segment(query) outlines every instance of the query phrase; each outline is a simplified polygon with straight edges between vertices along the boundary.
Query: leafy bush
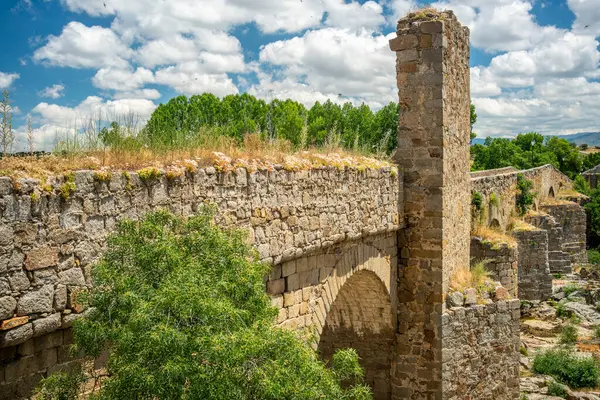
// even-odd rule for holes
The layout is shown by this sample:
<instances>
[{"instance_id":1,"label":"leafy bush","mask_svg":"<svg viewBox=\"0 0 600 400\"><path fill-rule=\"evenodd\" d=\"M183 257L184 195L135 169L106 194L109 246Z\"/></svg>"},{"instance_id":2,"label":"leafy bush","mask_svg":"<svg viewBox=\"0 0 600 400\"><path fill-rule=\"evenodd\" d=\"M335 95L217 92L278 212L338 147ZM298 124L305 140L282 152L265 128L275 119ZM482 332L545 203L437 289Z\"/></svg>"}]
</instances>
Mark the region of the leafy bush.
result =
<instances>
[{"instance_id":1,"label":"leafy bush","mask_svg":"<svg viewBox=\"0 0 600 400\"><path fill-rule=\"evenodd\" d=\"M524 178L523 174L517 174L517 187L518 193L516 197L516 204L518 212L521 216L525 215L533 203L534 201L535 193L531 192L533 186L532 182Z\"/></svg>"},{"instance_id":2,"label":"leafy bush","mask_svg":"<svg viewBox=\"0 0 600 400\"><path fill-rule=\"evenodd\" d=\"M472 203L471 201L472 207L473 205L477 211L478 209L478 211L482 209L483 199L483 197L481 193L479 192L473 192L472 195Z\"/></svg>"},{"instance_id":3,"label":"leafy bush","mask_svg":"<svg viewBox=\"0 0 600 400\"><path fill-rule=\"evenodd\" d=\"M571 284L567 284L563 289L563 293L564 292L566 297L570 296L572 294L577 291L581 290L581 288L580 286L576 284L570 283Z\"/></svg>"},{"instance_id":4,"label":"leafy bush","mask_svg":"<svg viewBox=\"0 0 600 400\"><path fill-rule=\"evenodd\" d=\"M598 325L593 328L594 334L594 335L596 338L600 338L600 325Z\"/></svg>"},{"instance_id":5,"label":"leafy bush","mask_svg":"<svg viewBox=\"0 0 600 400\"><path fill-rule=\"evenodd\" d=\"M591 265L592 264L600 265L600 251L597 249L592 249L588 250L588 261Z\"/></svg>"},{"instance_id":6,"label":"leafy bush","mask_svg":"<svg viewBox=\"0 0 600 400\"><path fill-rule=\"evenodd\" d=\"M572 345L576 343L578 338L578 333L577 328L573 325L569 324L565 326L562 329L559 340L560 343L566 345Z\"/></svg>"},{"instance_id":7,"label":"leafy bush","mask_svg":"<svg viewBox=\"0 0 600 400\"><path fill-rule=\"evenodd\" d=\"M575 389L589 387L596 387L600 381L600 370L595 360L591 357L578 357L572 354L569 350L559 349L551 349L544 352L538 353L534 360L532 369L534 373L550 375L561 383L565 384Z\"/></svg>"},{"instance_id":8,"label":"leafy bush","mask_svg":"<svg viewBox=\"0 0 600 400\"><path fill-rule=\"evenodd\" d=\"M587 195L589 195L591 191L590 185L584 177L580 175L577 175L574 180L573 185L574 189L580 193Z\"/></svg>"},{"instance_id":9,"label":"leafy bush","mask_svg":"<svg viewBox=\"0 0 600 400\"><path fill-rule=\"evenodd\" d=\"M41 400L69 400L77 398L80 386L85 380L84 376L79 368L68 374L64 372L59 372L49 376L41 381L40 385L36 391L36 399Z\"/></svg>"},{"instance_id":10,"label":"leafy bush","mask_svg":"<svg viewBox=\"0 0 600 400\"><path fill-rule=\"evenodd\" d=\"M556 316L562 318L568 318L572 317L573 314L572 311L568 310L564 307L564 305L559 303L556 307Z\"/></svg>"},{"instance_id":11,"label":"leafy bush","mask_svg":"<svg viewBox=\"0 0 600 400\"><path fill-rule=\"evenodd\" d=\"M277 312L265 292L263 278L270 268L257 262L255 252L246 244L244 235L239 232L225 231L213 225L211 213L204 210L198 216L185 220L164 212L150 214L138 222L126 221L119 224L116 233L109 238L107 252L93 270L95 284L87 299L90 310L88 317L79 321L74 328L75 350L92 357L98 356L106 348L109 353L107 369L109 376L102 384L98 399L316 399L332 399L361 400L370 398L370 388L360 384L363 375L355 350L343 350L334 355L330 369L318 358L317 353L294 333L274 327L273 320ZM58 393L59 385L51 385L65 378L60 376L47 379L39 391Z\"/></svg>"},{"instance_id":12,"label":"leafy bush","mask_svg":"<svg viewBox=\"0 0 600 400\"><path fill-rule=\"evenodd\" d=\"M561 397L566 399L567 397L567 388L563 385L554 381L555 380L551 380L548 385L548 395L552 396Z\"/></svg>"}]
</instances>

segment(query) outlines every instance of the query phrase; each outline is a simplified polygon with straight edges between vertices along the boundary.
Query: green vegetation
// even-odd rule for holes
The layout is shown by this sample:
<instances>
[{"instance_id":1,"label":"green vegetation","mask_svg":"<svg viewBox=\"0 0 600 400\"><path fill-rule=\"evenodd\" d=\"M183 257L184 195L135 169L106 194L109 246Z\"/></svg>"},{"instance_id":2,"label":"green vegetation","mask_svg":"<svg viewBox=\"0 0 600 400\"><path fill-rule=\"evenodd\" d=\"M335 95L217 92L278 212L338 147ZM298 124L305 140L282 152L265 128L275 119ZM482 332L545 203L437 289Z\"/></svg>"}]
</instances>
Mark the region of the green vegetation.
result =
<instances>
[{"instance_id":1,"label":"green vegetation","mask_svg":"<svg viewBox=\"0 0 600 400\"><path fill-rule=\"evenodd\" d=\"M533 203L534 201L535 193L531 192L533 186L532 182L524 178L523 174L517 174L517 187L518 193L516 197L516 204L518 212L521 216L525 215Z\"/></svg>"},{"instance_id":2,"label":"green vegetation","mask_svg":"<svg viewBox=\"0 0 600 400\"><path fill-rule=\"evenodd\" d=\"M323 103L316 102L309 110L300 103L292 100L274 100L269 103L247 94L225 96L222 100L209 93L188 97L184 96L175 97L165 104L161 104L153 113L142 133L143 142L152 147L177 147L194 141L195 135L203 128L212 128L217 130L219 135L230 137L241 142L245 134L251 132L261 132L269 141L277 138L289 141L295 148L318 147L325 146L329 137L329 143L338 141L341 146L347 149L359 148L367 152L375 153L383 145L385 153L390 153L396 146L396 136L398 120L398 105L392 102L375 113L366 105L354 106L350 101L341 106L330 101ZM105 145L113 146L122 136L118 131L118 125L103 136ZM334 139L330 133L335 132L340 136Z\"/></svg>"},{"instance_id":3,"label":"green vegetation","mask_svg":"<svg viewBox=\"0 0 600 400\"><path fill-rule=\"evenodd\" d=\"M596 387L600 381L600 370L596 361L591 357L578 357L572 354L571 350L561 349L551 349L546 351L538 353L534 360L532 369L534 373L549 375L556 379L559 382L565 384L574 389L590 387L589 388Z\"/></svg>"},{"instance_id":4,"label":"green vegetation","mask_svg":"<svg viewBox=\"0 0 600 400\"><path fill-rule=\"evenodd\" d=\"M472 200L471 204L475 207L476 210L480 211L482 208L483 202L483 198L482 194L478 192L474 192L473 194L472 192Z\"/></svg>"},{"instance_id":5,"label":"green vegetation","mask_svg":"<svg viewBox=\"0 0 600 400\"><path fill-rule=\"evenodd\" d=\"M526 348L522 346L520 346L519 352L524 356L528 356L528 352Z\"/></svg>"},{"instance_id":6,"label":"green vegetation","mask_svg":"<svg viewBox=\"0 0 600 400\"><path fill-rule=\"evenodd\" d=\"M556 306L556 316L562 318L568 318L572 317L573 314L572 311L566 309L563 304L558 303Z\"/></svg>"},{"instance_id":7,"label":"green vegetation","mask_svg":"<svg viewBox=\"0 0 600 400\"><path fill-rule=\"evenodd\" d=\"M498 207L499 205L499 200L496 194L494 193L493 192L490 196L489 202L490 206Z\"/></svg>"},{"instance_id":8,"label":"green vegetation","mask_svg":"<svg viewBox=\"0 0 600 400\"><path fill-rule=\"evenodd\" d=\"M588 214L590 223L590 228L593 234L592 243L600 244L600 188L597 188L589 193L590 201L584 206L587 214Z\"/></svg>"},{"instance_id":9,"label":"green vegetation","mask_svg":"<svg viewBox=\"0 0 600 400\"><path fill-rule=\"evenodd\" d=\"M600 325L596 325L598 326L595 326L593 330L594 330L594 335L596 338L600 338Z\"/></svg>"},{"instance_id":10,"label":"green vegetation","mask_svg":"<svg viewBox=\"0 0 600 400\"><path fill-rule=\"evenodd\" d=\"M475 105L471 104L470 107L470 139L471 141L477 137L477 134L473 131L473 127L477 120L477 116L476 109Z\"/></svg>"},{"instance_id":11,"label":"green vegetation","mask_svg":"<svg viewBox=\"0 0 600 400\"><path fill-rule=\"evenodd\" d=\"M269 271L269 267L257 262L257 253L245 243L246 238L241 232L221 230L212 221L212 213L204 209L196 216L186 220L165 212L151 213L141 221L122 221L108 241L108 249L93 271L94 283L90 293L83 300L90 311L86 318L78 321L74 328L75 350L89 357L98 356L105 348L109 352L107 370L109 374L96 395L96 399L300 399L328 399L365 400L371 398L370 389L361 384L363 374L355 350L343 350L336 353L328 366L318 359L316 352L295 333L274 327L273 320L277 313L265 291L263 278ZM73 391L65 389L79 386L77 376L57 375L44 380L39 391L49 399L73 399Z\"/></svg>"},{"instance_id":12,"label":"green vegetation","mask_svg":"<svg viewBox=\"0 0 600 400\"><path fill-rule=\"evenodd\" d=\"M575 145L562 138L552 137L546 137L536 132L518 134L514 140L502 138L487 138L484 145L476 144L472 146L471 151L473 158L472 170L483 170L513 166L518 169L527 169L547 164L553 165L571 178L574 178L583 171L584 166L594 161L583 162L590 156L583 157Z\"/></svg>"},{"instance_id":13,"label":"green vegetation","mask_svg":"<svg viewBox=\"0 0 600 400\"><path fill-rule=\"evenodd\" d=\"M549 380L551 381L548 384L548 395L552 396L561 397L566 399L567 397L567 388L563 385L553 380Z\"/></svg>"},{"instance_id":14,"label":"green vegetation","mask_svg":"<svg viewBox=\"0 0 600 400\"><path fill-rule=\"evenodd\" d=\"M578 337L578 333L577 329L574 325L570 324L563 326L560 336L559 341L560 344L567 345L574 345L577 341Z\"/></svg>"},{"instance_id":15,"label":"green vegetation","mask_svg":"<svg viewBox=\"0 0 600 400\"><path fill-rule=\"evenodd\" d=\"M588 251L588 262L591 264L600 265L600 251L597 249L591 249L589 250Z\"/></svg>"},{"instance_id":16,"label":"green vegetation","mask_svg":"<svg viewBox=\"0 0 600 400\"><path fill-rule=\"evenodd\" d=\"M574 293L581 290L581 287L578 285L573 283L569 283L571 284L567 284L563 289L563 293L564 292L566 297L567 297Z\"/></svg>"}]
</instances>

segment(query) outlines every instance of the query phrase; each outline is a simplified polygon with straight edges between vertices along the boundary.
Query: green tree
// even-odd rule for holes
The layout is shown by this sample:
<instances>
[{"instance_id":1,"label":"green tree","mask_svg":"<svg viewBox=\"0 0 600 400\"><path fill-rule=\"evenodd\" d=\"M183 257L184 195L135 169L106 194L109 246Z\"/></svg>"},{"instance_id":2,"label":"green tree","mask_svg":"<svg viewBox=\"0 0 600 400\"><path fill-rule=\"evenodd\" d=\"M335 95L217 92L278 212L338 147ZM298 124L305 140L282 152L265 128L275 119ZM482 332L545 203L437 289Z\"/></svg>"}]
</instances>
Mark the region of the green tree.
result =
<instances>
[{"instance_id":1,"label":"green tree","mask_svg":"<svg viewBox=\"0 0 600 400\"><path fill-rule=\"evenodd\" d=\"M575 144L569 142L565 139L554 137L550 137L547 141L546 146L548 150L555 155L558 163L557 168L567 175L572 179L580 173L582 172L583 164L583 160L581 155Z\"/></svg>"},{"instance_id":2,"label":"green tree","mask_svg":"<svg viewBox=\"0 0 600 400\"><path fill-rule=\"evenodd\" d=\"M590 201L584 206L589 217L590 225L590 229L593 235L592 242L596 243L600 242L600 188L597 188L590 192Z\"/></svg>"},{"instance_id":3,"label":"green tree","mask_svg":"<svg viewBox=\"0 0 600 400\"><path fill-rule=\"evenodd\" d=\"M119 224L115 234L109 238L107 252L93 270L94 286L87 299L91 312L74 326L75 349L89 356L96 356L108 348L108 377L103 383L97 399L266 399L349 399L361 400L370 398L370 390L360 383L363 373L354 350L343 350L335 354L329 368L319 360L315 351L294 333L274 327L273 322L277 310L272 307L265 291L263 278L269 271L269 267L257 262L255 252L246 244L244 235L239 232L225 231L215 226L210 213L205 210L186 221L165 212L152 213L138 222L126 221ZM43 381L41 391L61 388L60 378ZM353 385L341 385L341 381L358 383Z\"/></svg>"},{"instance_id":4,"label":"green tree","mask_svg":"<svg viewBox=\"0 0 600 400\"><path fill-rule=\"evenodd\" d=\"M535 194L531 192L532 186L533 188L533 183L525 178L520 172L517 176L517 187L518 193L516 197L516 202L517 210L520 216L525 215L533 203L534 201Z\"/></svg>"},{"instance_id":5,"label":"green tree","mask_svg":"<svg viewBox=\"0 0 600 400\"><path fill-rule=\"evenodd\" d=\"M477 121L477 117L476 108L474 104L470 104L470 139L471 141L477 137L477 134L473 131L473 127Z\"/></svg>"}]
</instances>

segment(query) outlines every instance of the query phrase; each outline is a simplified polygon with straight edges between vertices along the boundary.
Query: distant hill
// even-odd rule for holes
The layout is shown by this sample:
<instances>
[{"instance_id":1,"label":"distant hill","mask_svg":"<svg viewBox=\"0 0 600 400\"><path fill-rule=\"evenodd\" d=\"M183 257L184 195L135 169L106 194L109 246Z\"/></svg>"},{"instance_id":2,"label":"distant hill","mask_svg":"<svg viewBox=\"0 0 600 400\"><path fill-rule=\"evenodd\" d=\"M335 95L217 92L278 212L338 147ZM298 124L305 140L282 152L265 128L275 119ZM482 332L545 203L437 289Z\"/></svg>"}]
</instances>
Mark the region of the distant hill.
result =
<instances>
[{"instance_id":1,"label":"distant hill","mask_svg":"<svg viewBox=\"0 0 600 400\"><path fill-rule=\"evenodd\" d=\"M600 132L585 132L581 133L567 135L555 135L556 137L563 138L575 144L580 145L586 143L590 146L600 146ZM473 140L472 144L484 144L486 138L479 138L479 137Z\"/></svg>"}]
</instances>

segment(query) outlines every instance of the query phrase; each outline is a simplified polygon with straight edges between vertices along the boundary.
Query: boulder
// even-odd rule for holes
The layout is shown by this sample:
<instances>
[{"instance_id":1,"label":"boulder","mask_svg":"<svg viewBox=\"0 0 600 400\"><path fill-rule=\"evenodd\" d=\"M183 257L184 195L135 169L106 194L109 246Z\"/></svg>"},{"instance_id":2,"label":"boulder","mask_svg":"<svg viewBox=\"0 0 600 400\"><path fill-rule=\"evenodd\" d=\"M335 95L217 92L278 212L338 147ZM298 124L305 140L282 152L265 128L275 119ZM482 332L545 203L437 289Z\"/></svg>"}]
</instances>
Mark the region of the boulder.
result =
<instances>
[{"instance_id":1,"label":"boulder","mask_svg":"<svg viewBox=\"0 0 600 400\"><path fill-rule=\"evenodd\" d=\"M463 293L457 291L449 294L447 298L447 303L449 307L462 307L464 303L464 298Z\"/></svg>"},{"instance_id":2,"label":"boulder","mask_svg":"<svg viewBox=\"0 0 600 400\"><path fill-rule=\"evenodd\" d=\"M562 305L565 309L574 313L578 317L585 321L589 322L591 324L596 325L600 324L600 313L597 312L594 306L577 302L569 302Z\"/></svg>"}]
</instances>

